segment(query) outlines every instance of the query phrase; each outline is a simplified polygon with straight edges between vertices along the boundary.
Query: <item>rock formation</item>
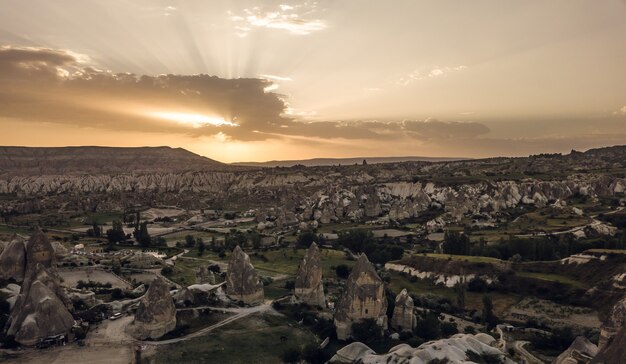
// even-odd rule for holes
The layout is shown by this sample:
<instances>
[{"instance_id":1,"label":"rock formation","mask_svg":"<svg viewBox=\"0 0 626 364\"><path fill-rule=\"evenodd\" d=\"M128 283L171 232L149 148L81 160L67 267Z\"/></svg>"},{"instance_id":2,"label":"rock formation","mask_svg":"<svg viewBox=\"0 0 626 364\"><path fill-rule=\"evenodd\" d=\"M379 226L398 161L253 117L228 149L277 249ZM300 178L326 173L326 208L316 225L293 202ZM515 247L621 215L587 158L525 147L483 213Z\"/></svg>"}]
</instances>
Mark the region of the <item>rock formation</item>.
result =
<instances>
[{"instance_id":1,"label":"rock formation","mask_svg":"<svg viewBox=\"0 0 626 364\"><path fill-rule=\"evenodd\" d=\"M15 235L11 241L2 252L0 255L0 279L13 279L18 282L23 281L25 273L26 263L26 249L24 241L21 237Z\"/></svg>"},{"instance_id":2,"label":"rock formation","mask_svg":"<svg viewBox=\"0 0 626 364\"><path fill-rule=\"evenodd\" d=\"M232 300L244 302L246 304L258 304L263 302L264 297L263 284L255 269L251 263L248 255L238 246L233 251L232 255L229 262L226 278L226 284L227 288L226 293Z\"/></svg>"},{"instance_id":3,"label":"rock formation","mask_svg":"<svg viewBox=\"0 0 626 364\"><path fill-rule=\"evenodd\" d=\"M626 327L626 296L616 304L613 308L610 314L607 319L603 324L601 328L600 337L598 347L602 350L620 330L624 327Z\"/></svg>"},{"instance_id":4,"label":"rock formation","mask_svg":"<svg viewBox=\"0 0 626 364\"><path fill-rule=\"evenodd\" d=\"M342 295L337 304L334 319L337 335L340 340L344 340L350 337L352 333L352 324L367 319L374 319L381 328L383 330L387 328L387 318L386 314L387 304L384 288L384 284L365 254L361 254L351 272L348 278Z\"/></svg>"},{"instance_id":5,"label":"rock formation","mask_svg":"<svg viewBox=\"0 0 626 364\"><path fill-rule=\"evenodd\" d=\"M138 340L153 339L157 339L176 328L176 310L173 299L170 294L168 284L158 275L150 285L149 289L141 299L138 307L136 311L134 320L129 327L129 333Z\"/></svg>"},{"instance_id":6,"label":"rock formation","mask_svg":"<svg viewBox=\"0 0 626 364\"><path fill-rule=\"evenodd\" d=\"M593 364L603 364L626 363L626 325L612 338L612 340L603 346L595 357L590 363Z\"/></svg>"},{"instance_id":7,"label":"rock formation","mask_svg":"<svg viewBox=\"0 0 626 364\"><path fill-rule=\"evenodd\" d=\"M560 354L557 358L552 364L584 364L589 363L589 361L597 355L598 351L598 347L594 344L590 342L586 337L578 336L567 350Z\"/></svg>"},{"instance_id":8,"label":"rock formation","mask_svg":"<svg viewBox=\"0 0 626 364\"><path fill-rule=\"evenodd\" d=\"M302 302L312 305L323 307L325 306L325 298L323 286L321 262L321 253L316 243L312 243L304 257L299 267L295 282L294 293L295 297Z\"/></svg>"},{"instance_id":9,"label":"rock formation","mask_svg":"<svg viewBox=\"0 0 626 364\"><path fill-rule=\"evenodd\" d=\"M405 330L412 331L416 323L416 317L413 311L414 307L413 299L409 295L406 289L404 289L396 296L395 303L393 314L391 321L391 327L399 331L403 331Z\"/></svg>"},{"instance_id":10,"label":"rock formation","mask_svg":"<svg viewBox=\"0 0 626 364\"><path fill-rule=\"evenodd\" d=\"M31 237L28 242L26 249L26 269L25 273L28 277L30 271L38 264L39 264L46 268L55 268L54 271L56 274L56 255L52 245L46 236L41 230L37 230Z\"/></svg>"},{"instance_id":11,"label":"rock formation","mask_svg":"<svg viewBox=\"0 0 626 364\"><path fill-rule=\"evenodd\" d=\"M603 364L620 363L626 362L626 296L614 306L609 316L602 326L600 336L599 345L599 353L595 357L591 363Z\"/></svg>"},{"instance_id":12,"label":"rock formation","mask_svg":"<svg viewBox=\"0 0 626 364\"><path fill-rule=\"evenodd\" d=\"M37 262L34 267L29 269L30 273L25 279L10 316L8 323L7 335L14 335L16 341L23 345L31 346L36 344L40 339L59 334L68 334L75 322L66 305L69 301L59 286L57 275L54 267L47 267Z\"/></svg>"},{"instance_id":13,"label":"rock formation","mask_svg":"<svg viewBox=\"0 0 626 364\"><path fill-rule=\"evenodd\" d=\"M387 354L378 355L363 343L359 342L352 343L342 348L328 362L334 364L343 363L376 364L401 363L422 364L437 362L452 364L460 364L472 362L466 353L472 352L479 356L485 355L498 356L501 364L515 364L504 353L495 347L496 339L486 334L481 333L476 335L466 334L457 334L448 339L444 339L428 342L414 348L406 344L401 344L391 348Z\"/></svg>"},{"instance_id":14,"label":"rock formation","mask_svg":"<svg viewBox=\"0 0 626 364\"><path fill-rule=\"evenodd\" d=\"M215 284L215 277L214 273L210 270L209 270L207 266L200 266L196 272L196 284Z\"/></svg>"}]
</instances>

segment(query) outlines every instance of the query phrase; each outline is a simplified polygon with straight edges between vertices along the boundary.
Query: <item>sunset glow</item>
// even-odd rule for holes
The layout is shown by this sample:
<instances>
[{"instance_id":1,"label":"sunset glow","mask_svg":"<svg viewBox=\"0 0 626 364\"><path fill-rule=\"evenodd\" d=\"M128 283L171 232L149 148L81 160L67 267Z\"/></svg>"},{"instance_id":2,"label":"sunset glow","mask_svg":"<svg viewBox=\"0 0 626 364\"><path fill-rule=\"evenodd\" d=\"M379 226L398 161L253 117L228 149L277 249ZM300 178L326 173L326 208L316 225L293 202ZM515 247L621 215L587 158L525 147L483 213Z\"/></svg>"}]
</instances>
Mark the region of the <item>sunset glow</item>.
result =
<instances>
[{"instance_id":1,"label":"sunset glow","mask_svg":"<svg viewBox=\"0 0 626 364\"><path fill-rule=\"evenodd\" d=\"M219 117L211 117L199 114L184 113L172 112L154 112L149 115L162 119L173 121L182 124L188 125L194 128L198 128L209 125L216 126L232 126L230 127L239 126L235 123L231 122Z\"/></svg>"}]
</instances>

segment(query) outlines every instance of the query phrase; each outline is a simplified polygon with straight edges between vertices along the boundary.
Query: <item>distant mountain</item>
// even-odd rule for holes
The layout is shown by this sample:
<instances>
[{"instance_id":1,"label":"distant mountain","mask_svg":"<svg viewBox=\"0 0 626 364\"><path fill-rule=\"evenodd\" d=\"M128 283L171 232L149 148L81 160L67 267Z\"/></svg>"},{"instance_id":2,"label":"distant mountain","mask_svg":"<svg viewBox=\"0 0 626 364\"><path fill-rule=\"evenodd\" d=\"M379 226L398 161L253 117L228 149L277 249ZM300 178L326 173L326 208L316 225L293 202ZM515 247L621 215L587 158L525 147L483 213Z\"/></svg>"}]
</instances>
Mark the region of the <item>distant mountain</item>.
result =
<instances>
[{"instance_id":1,"label":"distant mountain","mask_svg":"<svg viewBox=\"0 0 626 364\"><path fill-rule=\"evenodd\" d=\"M395 163L413 161L438 162L468 160L471 158L456 158L432 157L410 156L404 157L366 157L344 158L318 158L302 160L266 161L268 162L241 162L233 163L233 165L256 167L290 167L295 165L314 166L350 165L358 164L362 164L364 160L369 164Z\"/></svg>"},{"instance_id":2,"label":"distant mountain","mask_svg":"<svg viewBox=\"0 0 626 364\"><path fill-rule=\"evenodd\" d=\"M244 168L229 165L198 155L181 148L161 147L97 147L91 146L69 147L0 147L0 175L42 175L65 174L108 174L169 172L174 173L192 171L238 170Z\"/></svg>"}]
</instances>

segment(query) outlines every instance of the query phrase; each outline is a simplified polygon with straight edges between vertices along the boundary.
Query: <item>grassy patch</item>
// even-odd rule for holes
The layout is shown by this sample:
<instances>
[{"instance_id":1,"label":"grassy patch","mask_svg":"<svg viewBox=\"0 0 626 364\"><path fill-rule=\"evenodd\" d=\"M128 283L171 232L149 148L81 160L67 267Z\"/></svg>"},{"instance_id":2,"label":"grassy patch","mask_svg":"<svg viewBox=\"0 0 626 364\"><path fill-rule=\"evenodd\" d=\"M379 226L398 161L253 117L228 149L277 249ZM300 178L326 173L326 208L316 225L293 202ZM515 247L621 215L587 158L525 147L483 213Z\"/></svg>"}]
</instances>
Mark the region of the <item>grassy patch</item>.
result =
<instances>
[{"instance_id":1,"label":"grassy patch","mask_svg":"<svg viewBox=\"0 0 626 364\"><path fill-rule=\"evenodd\" d=\"M418 279L414 282L411 282L408 277L404 277L397 272L389 272L391 277L391 281L388 286L394 293L398 293L403 289L407 289L408 292L417 295L431 295L444 297L455 303L456 297L454 290L443 285L436 285L431 280L425 279ZM489 293L492 298L494 306L494 311L496 315L500 315L506 310L520 300L520 296L513 294L505 294L494 292ZM470 310L474 309L478 310L482 310L483 304L482 305L483 293L467 292L466 297L466 308Z\"/></svg>"},{"instance_id":2,"label":"grassy patch","mask_svg":"<svg viewBox=\"0 0 626 364\"><path fill-rule=\"evenodd\" d=\"M306 330L289 325L285 317L270 315L250 317L237 321L215 330L205 336L167 346L159 349L153 360L157 363L257 363L281 363L280 355L289 348L301 348L308 343L316 342L317 340L313 334Z\"/></svg>"},{"instance_id":3,"label":"grassy patch","mask_svg":"<svg viewBox=\"0 0 626 364\"><path fill-rule=\"evenodd\" d=\"M520 271L515 273L517 276L530 278L547 281L558 282L569 285L575 288L583 289L587 288L586 284L566 276L555 274L544 273L528 272Z\"/></svg>"},{"instance_id":4,"label":"grassy patch","mask_svg":"<svg viewBox=\"0 0 626 364\"><path fill-rule=\"evenodd\" d=\"M443 259L447 260L450 259L460 261L466 261L474 263L498 263L503 262L499 259L490 257L478 256L456 255L445 254L431 253L427 253L426 256L439 259Z\"/></svg>"}]
</instances>

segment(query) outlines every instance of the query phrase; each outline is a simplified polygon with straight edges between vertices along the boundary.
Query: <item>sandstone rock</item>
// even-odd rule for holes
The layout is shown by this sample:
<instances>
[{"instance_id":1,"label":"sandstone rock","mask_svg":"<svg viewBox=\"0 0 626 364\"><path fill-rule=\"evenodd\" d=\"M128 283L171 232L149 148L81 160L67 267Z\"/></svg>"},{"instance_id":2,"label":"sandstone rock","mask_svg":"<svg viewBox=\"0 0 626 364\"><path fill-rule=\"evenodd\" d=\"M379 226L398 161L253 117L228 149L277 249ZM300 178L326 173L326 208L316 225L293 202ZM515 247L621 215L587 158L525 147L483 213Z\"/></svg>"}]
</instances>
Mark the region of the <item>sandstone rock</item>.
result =
<instances>
[{"instance_id":1,"label":"sandstone rock","mask_svg":"<svg viewBox=\"0 0 626 364\"><path fill-rule=\"evenodd\" d=\"M207 266L200 266L196 272L196 283L199 284L203 284L207 283L212 285L215 284L215 277L214 273L210 270L209 270Z\"/></svg>"},{"instance_id":2,"label":"sandstone rock","mask_svg":"<svg viewBox=\"0 0 626 364\"><path fill-rule=\"evenodd\" d=\"M560 354L557 358L552 364L584 364L589 363L589 361L597 355L598 351L598 347L594 344L590 342L586 337L578 336L567 350Z\"/></svg>"},{"instance_id":3,"label":"sandstone rock","mask_svg":"<svg viewBox=\"0 0 626 364\"><path fill-rule=\"evenodd\" d=\"M325 298L323 286L321 262L321 253L316 243L312 243L304 257L299 267L295 282L294 295L301 301L308 304L323 307L325 306Z\"/></svg>"},{"instance_id":4,"label":"sandstone rock","mask_svg":"<svg viewBox=\"0 0 626 364\"><path fill-rule=\"evenodd\" d=\"M337 304L334 319L337 335L340 340L344 340L352 336L352 324L367 319L374 319L381 328L383 330L387 328L387 317L386 315L387 303L384 290L384 284L365 254L361 254L359 257L348 278L342 295Z\"/></svg>"},{"instance_id":5,"label":"sandstone rock","mask_svg":"<svg viewBox=\"0 0 626 364\"><path fill-rule=\"evenodd\" d=\"M263 302L264 296L263 285L256 271L251 263L248 255L238 246L233 251L232 255L229 262L226 278L226 284L227 288L226 293L232 300L245 302L245 304L258 304Z\"/></svg>"},{"instance_id":6,"label":"sandstone rock","mask_svg":"<svg viewBox=\"0 0 626 364\"><path fill-rule=\"evenodd\" d=\"M53 247L44 233L40 229L32 235L27 244L26 251L26 275L28 276L30 271L38 264L46 268L54 267L54 272L56 275L56 255Z\"/></svg>"},{"instance_id":7,"label":"sandstone rock","mask_svg":"<svg viewBox=\"0 0 626 364\"><path fill-rule=\"evenodd\" d=\"M624 327L626 327L626 296L614 306L610 314L607 319L603 324L601 328L600 337L598 346L600 349L604 349L614 336Z\"/></svg>"},{"instance_id":8,"label":"sandstone rock","mask_svg":"<svg viewBox=\"0 0 626 364\"><path fill-rule=\"evenodd\" d=\"M56 273L52 271L54 267L46 267L40 263L36 263L34 267L30 268L30 275L26 277L11 313L8 323L7 335L14 335L16 341L23 345L31 346L36 344L38 340L49 336L68 333L75 322L66 305L68 300L66 296L58 296L61 291Z\"/></svg>"},{"instance_id":9,"label":"sandstone rock","mask_svg":"<svg viewBox=\"0 0 626 364\"><path fill-rule=\"evenodd\" d=\"M405 344L398 345L390 349L388 353L379 355L364 344L359 342L352 343L339 350L328 363L386 364L393 363L427 364L435 361L453 364L462 364L471 362L466 352L472 352L478 355L493 355L499 357L502 364L515 364L502 351L489 345L479 335L457 334L450 338L427 342L415 348Z\"/></svg>"},{"instance_id":10,"label":"sandstone rock","mask_svg":"<svg viewBox=\"0 0 626 364\"><path fill-rule=\"evenodd\" d=\"M24 280L26 264L26 249L24 241L22 238L16 235L2 252L0 255L0 279L15 279L18 283Z\"/></svg>"},{"instance_id":11,"label":"sandstone rock","mask_svg":"<svg viewBox=\"0 0 626 364\"><path fill-rule=\"evenodd\" d=\"M415 326L416 322L416 317L413 311L414 309L414 304L412 299L409 295L406 289L403 289L397 296L395 300L395 304L392 318L391 323L391 327L397 330L401 331L405 330L412 331Z\"/></svg>"},{"instance_id":12,"label":"sandstone rock","mask_svg":"<svg viewBox=\"0 0 626 364\"><path fill-rule=\"evenodd\" d=\"M156 339L173 330L176 326L176 309L167 284L160 276L157 276L150 285L145 295L141 298L132 323L129 327L129 333L137 339L144 340L149 338Z\"/></svg>"},{"instance_id":13,"label":"sandstone rock","mask_svg":"<svg viewBox=\"0 0 626 364\"><path fill-rule=\"evenodd\" d=\"M591 364L607 364L626 363L626 325L621 328L621 330L616 333L610 341L600 348L598 353L591 362Z\"/></svg>"}]
</instances>

